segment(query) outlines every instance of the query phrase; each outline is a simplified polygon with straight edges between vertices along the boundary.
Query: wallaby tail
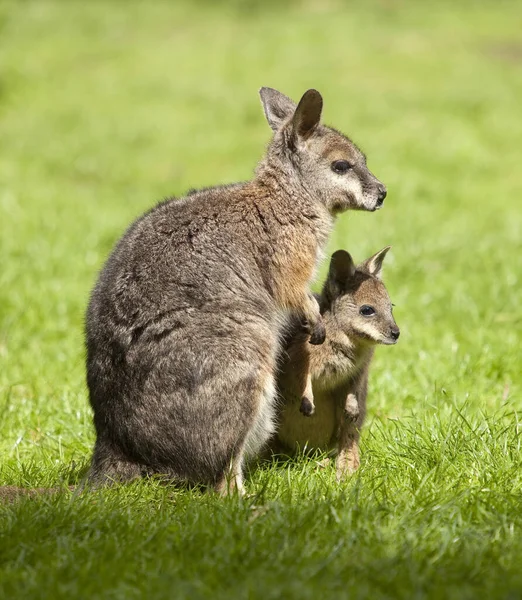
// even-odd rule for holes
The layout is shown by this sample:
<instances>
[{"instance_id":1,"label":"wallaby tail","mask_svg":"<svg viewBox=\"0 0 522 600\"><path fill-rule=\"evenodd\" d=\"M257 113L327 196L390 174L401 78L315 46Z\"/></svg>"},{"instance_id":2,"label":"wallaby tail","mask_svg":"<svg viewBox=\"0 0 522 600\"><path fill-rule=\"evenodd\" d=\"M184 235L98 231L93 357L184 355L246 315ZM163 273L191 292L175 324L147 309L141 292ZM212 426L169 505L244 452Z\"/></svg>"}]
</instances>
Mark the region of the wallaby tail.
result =
<instances>
[{"instance_id":1,"label":"wallaby tail","mask_svg":"<svg viewBox=\"0 0 522 600\"><path fill-rule=\"evenodd\" d=\"M25 488L17 486L8 486L0 486L0 503L9 504L27 498L34 499L44 495L52 495L62 493L65 491L74 491L76 486L71 486L47 488L40 487L36 488Z\"/></svg>"}]
</instances>

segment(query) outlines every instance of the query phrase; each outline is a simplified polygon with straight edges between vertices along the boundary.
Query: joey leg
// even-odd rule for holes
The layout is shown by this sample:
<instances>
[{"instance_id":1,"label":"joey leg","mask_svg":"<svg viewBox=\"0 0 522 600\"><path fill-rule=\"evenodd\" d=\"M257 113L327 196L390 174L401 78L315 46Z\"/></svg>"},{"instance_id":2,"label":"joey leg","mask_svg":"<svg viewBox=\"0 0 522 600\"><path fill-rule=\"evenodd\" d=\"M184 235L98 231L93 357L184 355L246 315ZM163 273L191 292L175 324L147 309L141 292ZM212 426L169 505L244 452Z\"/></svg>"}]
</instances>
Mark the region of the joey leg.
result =
<instances>
[{"instance_id":1,"label":"joey leg","mask_svg":"<svg viewBox=\"0 0 522 600\"><path fill-rule=\"evenodd\" d=\"M312 387L311 376L308 371L306 378L306 386L302 396L300 408L300 412L305 416L309 416L313 415L315 411L315 407Z\"/></svg>"},{"instance_id":2,"label":"joey leg","mask_svg":"<svg viewBox=\"0 0 522 600\"><path fill-rule=\"evenodd\" d=\"M360 413L359 405L355 394L349 393L346 399L344 409L344 419L355 423L359 417Z\"/></svg>"},{"instance_id":3,"label":"joey leg","mask_svg":"<svg viewBox=\"0 0 522 600\"><path fill-rule=\"evenodd\" d=\"M356 471L360 464L359 451L359 426L360 408L355 394L351 393L347 396L344 408L344 417L340 432L339 447L339 451L336 460L336 468L337 480L340 481L348 475Z\"/></svg>"}]
</instances>

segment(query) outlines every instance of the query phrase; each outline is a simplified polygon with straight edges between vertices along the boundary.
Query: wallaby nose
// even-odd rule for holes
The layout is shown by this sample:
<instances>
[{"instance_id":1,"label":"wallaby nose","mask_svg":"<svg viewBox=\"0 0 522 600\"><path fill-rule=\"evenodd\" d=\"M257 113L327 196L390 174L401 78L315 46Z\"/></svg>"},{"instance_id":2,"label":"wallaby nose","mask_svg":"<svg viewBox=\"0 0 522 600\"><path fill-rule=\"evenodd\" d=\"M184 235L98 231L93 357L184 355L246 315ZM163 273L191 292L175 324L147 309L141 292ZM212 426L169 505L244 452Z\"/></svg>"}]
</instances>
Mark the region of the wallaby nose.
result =
<instances>
[{"instance_id":1,"label":"wallaby nose","mask_svg":"<svg viewBox=\"0 0 522 600\"><path fill-rule=\"evenodd\" d=\"M381 184L378 189L378 195L377 204L379 207L382 206L387 195L387 191L384 185Z\"/></svg>"},{"instance_id":2,"label":"wallaby nose","mask_svg":"<svg viewBox=\"0 0 522 600\"><path fill-rule=\"evenodd\" d=\"M400 329L398 328L396 328L391 330L390 334L393 340L397 341L400 335Z\"/></svg>"}]
</instances>

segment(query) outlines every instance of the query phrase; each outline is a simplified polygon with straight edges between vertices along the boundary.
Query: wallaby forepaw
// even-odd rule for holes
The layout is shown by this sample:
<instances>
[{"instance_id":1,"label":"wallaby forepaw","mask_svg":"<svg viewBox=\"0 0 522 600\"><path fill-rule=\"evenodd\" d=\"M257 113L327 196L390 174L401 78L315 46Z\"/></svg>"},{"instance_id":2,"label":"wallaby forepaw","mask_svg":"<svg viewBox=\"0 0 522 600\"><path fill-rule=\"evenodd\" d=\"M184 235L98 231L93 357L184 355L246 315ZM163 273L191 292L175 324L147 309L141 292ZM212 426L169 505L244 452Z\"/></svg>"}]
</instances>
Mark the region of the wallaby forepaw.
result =
<instances>
[{"instance_id":1,"label":"wallaby forepaw","mask_svg":"<svg viewBox=\"0 0 522 600\"><path fill-rule=\"evenodd\" d=\"M313 345L319 345L323 344L326 338L326 331L324 323L321 318L315 325L311 333L309 343Z\"/></svg>"},{"instance_id":2,"label":"wallaby forepaw","mask_svg":"<svg viewBox=\"0 0 522 600\"><path fill-rule=\"evenodd\" d=\"M301 400L300 411L303 415L308 417L313 415L315 411L315 407L313 402L308 398L304 396Z\"/></svg>"},{"instance_id":3,"label":"wallaby forepaw","mask_svg":"<svg viewBox=\"0 0 522 600\"><path fill-rule=\"evenodd\" d=\"M347 398L345 402L344 411L344 416L346 420L352 421L356 421L360 414L360 409L357 400L356 396L353 394L348 394Z\"/></svg>"},{"instance_id":4,"label":"wallaby forepaw","mask_svg":"<svg viewBox=\"0 0 522 600\"><path fill-rule=\"evenodd\" d=\"M344 409L344 417L347 421L351 421L355 422L358 418L360 413L358 407L355 409Z\"/></svg>"}]
</instances>

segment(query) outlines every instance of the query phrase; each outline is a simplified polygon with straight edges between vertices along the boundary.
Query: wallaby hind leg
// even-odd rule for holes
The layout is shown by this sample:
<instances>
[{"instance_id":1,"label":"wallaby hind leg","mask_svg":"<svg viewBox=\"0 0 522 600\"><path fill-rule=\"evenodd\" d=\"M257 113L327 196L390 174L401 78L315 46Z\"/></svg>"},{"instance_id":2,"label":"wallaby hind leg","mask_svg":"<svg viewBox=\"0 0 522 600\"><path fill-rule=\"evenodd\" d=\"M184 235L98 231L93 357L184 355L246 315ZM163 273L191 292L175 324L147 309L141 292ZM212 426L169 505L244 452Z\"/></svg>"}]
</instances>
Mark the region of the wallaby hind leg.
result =
<instances>
[{"instance_id":1,"label":"wallaby hind leg","mask_svg":"<svg viewBox=\"0 0 522 600\"><path fill-rule=\"evenodd\" d=\"M243 458L243 452L238 456L233 458L229 466L223 475L218 481L215 486L215 488L219 495L224 496L235 494L242 496L246 495L243 483L243 468L244 456Z\"/></svg>"},{"instance_id":2,"label":"wallaby hind leg","mask_svg":"<svg viewBox=\"0 0 522 600\"><path fill-rule=\"evenodd\" d=\"M344 408L344 421L341 426L339 444L339 450L336 462L336 472L338 481L342 480L347 475L352 473L358 469L360 463L359 452L359 438L360 434L359 429L362 424L361 413L357 396L353 393L348 393Z\"/></svg>"},{"instance_id":3,"label":"wallaby hind leg","mask_svg":"<svg viewBox=\"0 0 522 600\"><path fill-rule=\"evenodd\" d=\"M98 437L95 447L91 465L86 482L87 486L97 487L105 485L110 485L114 483L129 481L140 477L142 470L141 465L132 461L128 458L120 451L115 449L113 445L102 438Z\"/></svg>"},{"instance_id":4,"label":"wallaby hind leg","mask_svg":"<svg viewBox=\"0 0 522 600\"><path fill-rule=\"evenodd\" d=\"M250 428L242 442L240 450L236 452L230 461L227 469L216 485L216 490L223 495L228 495L232 493L237 493L241 496L245 494L243 483L243 468L246 456L251 458L257 455L275 431L275 413L276 391L274 379L272 374L264 375L258 382L257 390L250 391L253 397L257 397L256 413Z\"/></svg>"}]
</instances>

